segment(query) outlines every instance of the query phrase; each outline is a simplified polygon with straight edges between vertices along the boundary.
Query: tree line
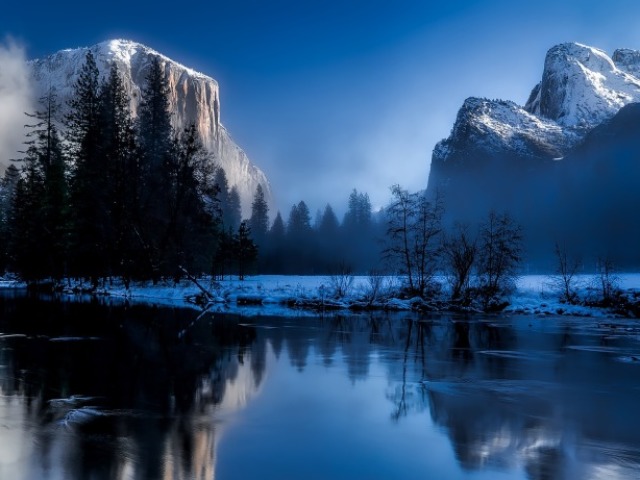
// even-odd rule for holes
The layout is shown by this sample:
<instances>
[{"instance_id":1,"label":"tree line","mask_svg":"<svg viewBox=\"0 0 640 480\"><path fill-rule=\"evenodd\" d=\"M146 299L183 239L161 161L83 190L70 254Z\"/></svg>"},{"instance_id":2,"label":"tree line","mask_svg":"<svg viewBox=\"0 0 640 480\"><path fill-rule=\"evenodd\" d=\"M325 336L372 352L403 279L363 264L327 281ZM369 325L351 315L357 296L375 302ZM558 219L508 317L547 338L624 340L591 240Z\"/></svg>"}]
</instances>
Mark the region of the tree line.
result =
<instances>
[{"instance_id":1,"label":"tree line","mask_svg":"<svg viewBox=\"0 0 640 480\"><path fill-rule=\"evenodd\" d=\"M286 224L279 212L268 229L268 210L261 191L256 192L249 222L261 252L260 267L264 273L318 273L345 277L357 273L378 277L384 274L398 274L403 280L400 288L405 296L432 297L441 293L442 283L435 278L445 276L450 286L450 301L466 305L477 299L482 300L485 308L489 308L513 287L524 256L522 227L506 212L488 212L486 218L476 225L448 224L444 217L445 203L440 193L430 194L425 191L411 193L395 184L391 189L391 200L384 208L374 213L368 195L354 189L348 199L347 211L341 224L330 204L322 212L318 212L313 223L306 203L302 201L292 206Z\"/></svg>"},{"instance_id":2,"label":"tree line","mask_svg":"<svg viewBox=\"0 0 640 480\"><path fill-rule=\"evenodd\" d=\"M380 215L374 213L368 194L354 190L349 195L346 213L340 222L333 207L328 203L323 210L318 210L313 217L304 199L292 206L286 220L278 211L270 224L267 206L262 189L259 185L254 198L248 223L260 253L255 270L261 273L282 274L331 274L346 266L353 272L367 272L379 263L384 224Z\"/></svg>"},{"instance_id":3,"label":"tree line","mask_svg":"<svg viewBox=\"0 0 640 480\"><path fill-rule=\"evenodd\" d=\"M240 202L237 190L228 186L224 170L218 167L201 143L195 125L176 132L170 122L169 88L159 58L150 63L136 119L131 116L130 101L115 63L102 83L93 54L89 51L76 81L64 120L64 136L58 130L60 106L53 88L39 101L39 110L29 115L28 131L20 169L14 163L7 168L0 189L0 266L28 280L73 277L90 278L95 285L102 278L144 279L179 278L186 271L209 274L220 255L242 273L242 266L255 258L257 250L249 236L247 224L240 221Z\"/></svg>"},{"instance_id":4,"label":"tree line","mask_svg":"<svg viewBox=\"0 0 640 480\"><path fill-rule=\"evenodd\" d=\"M40 108L29 116L28 132L20 168L10 164L0 185L0 267L29 280L88 277L96 286L101 279L119 277L129 280L179 279L186 274L212 274L215 278L253 273L286 274L342 274L380 272L398 273L406 279L405 294L427 296L436 288L432 277L443 271L451 278L453 299L463 302L480 290L489 297L502 291L521 259L522 232L510 216L492 213L481 226L444 228L444 203L438 195L431 197L424 192L410 193L396 185L392 189L388 206L374 213L368 194L352 190L341 222L330 204L313 216L304 200L292 206L286 221L278 211L271 222L263 188L259 184L252 201L250 218L243 220L238 190L229 186L226 174L201 144L195 125L176 132L170 122L169 88L160 61L156 58L149 66L136 119L131 116L130 100L115 63L102 82L93 55L88 51L63 120L64 135L58 131L60 105L52 88L40 101ZM481 279L472 285L471 277Z\"/></svg>"}]
</instances>

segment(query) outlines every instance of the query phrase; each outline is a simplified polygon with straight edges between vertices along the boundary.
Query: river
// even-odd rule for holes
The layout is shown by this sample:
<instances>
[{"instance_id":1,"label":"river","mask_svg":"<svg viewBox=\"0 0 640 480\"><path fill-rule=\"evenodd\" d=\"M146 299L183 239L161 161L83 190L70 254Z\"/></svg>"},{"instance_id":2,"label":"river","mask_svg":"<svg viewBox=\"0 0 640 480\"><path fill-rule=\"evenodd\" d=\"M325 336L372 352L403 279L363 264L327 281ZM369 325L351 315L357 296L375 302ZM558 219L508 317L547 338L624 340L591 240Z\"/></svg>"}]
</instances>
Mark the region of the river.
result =
<instances>
[{"instance_id":1,"label":"river","mask_svg":"<svg viewBox=\"0 0 640 480\"><path fill-rule=\"evenodd\" d=\"M622 320L610 321L567 317L364 314L289 317L204 314L186 309L35 297L7 292L0 294L0 479L104 479L427 479L623 479L640 477L640 323Z\"/></svg>"}]
</instances>

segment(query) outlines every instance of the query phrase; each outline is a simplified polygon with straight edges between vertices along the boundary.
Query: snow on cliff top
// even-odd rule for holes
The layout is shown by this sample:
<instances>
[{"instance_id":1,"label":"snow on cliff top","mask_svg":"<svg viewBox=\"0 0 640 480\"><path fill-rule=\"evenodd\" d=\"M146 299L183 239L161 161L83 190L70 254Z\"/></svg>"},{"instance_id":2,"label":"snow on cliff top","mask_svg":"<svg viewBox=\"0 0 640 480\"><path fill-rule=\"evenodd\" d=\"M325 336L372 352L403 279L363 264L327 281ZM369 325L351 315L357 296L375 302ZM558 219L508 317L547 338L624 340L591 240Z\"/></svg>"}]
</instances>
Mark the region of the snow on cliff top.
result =
<instances>
[{"instance_id":1,"label":"snow on cliff top","mask_svg":"<svg viewBox=\"0 0 640 480\"><path fill-rule=\"evenodd\" d=\"M191 76L209 80L217 83L213 78L177 62L162 54L155 50L140 43L124 39L113 39L102 42L90 47L81 47L73 49L64 49L53 55L62 54L81 54L84 62L84 55L87 50L92 49L98 55L103 55L108 58L112 58L130 66L133 58L138 53L142 53L158 57L163 61L172 63L176 67L183 70Z\"/></svg>"},{"instance_id":2,"label":"snow on cliff top","mask_svg":"<svg viewBox=\"0 0 640 480\"><path fill-rule=\"evenodd\" d=\"M537 156L541 153L550 157L561 157L565 151L579 142L589 130L614 116L625 105L640 101L640 75L640 55L639 51L620 49L611 57L601 50L578 43L564 43L553 47L547 52L541 81L534 89L524 107L510 101L485 99L472 97L466 100L460 110L449 138L438 143L434 150L434 158L445 160L452 153L451 146L461 140L465 142L471 139L476 145Z\"/></svg>"},{"instance_id":3,"label":"snow on cliff top","mask_svg":"<svg viewBox=\"0 0 640 480\"><path fill-rule=\"evenodd\" d=\"M534 137L542 133L547 136L555 139L557 143L565 141L565 134L561 126L554 121L531 114L513 102L507 101L472 98L466 99L463 107L470 117L469 122L473 123L479 131L487 130L495 133L502 139L507 142L519 135Z\"/></svg>"},{"instance_id":4,"label":"snow on cliff top","mask_svg":"<svg viewBox=\"0 0 640 480\"><path fill-rule=\"evenodd\" d=\"M139 70L145 66L152 57L157 57L167 64L171 65L177 71L192 78L204 80L218 87L217 81L211 77L187 67L144 45L133 41L122 39L114 39L102 42L92 46L61 50L45 57L28 61L32 68L32 75L35 80L49 87L54 87L61 96L69 95L75 77L85 62L86 52L91 50L99 67L101 78L108 76L108 68L104 68L114 61L128 71Z\"/></svg>"},{"instance_id":5,"label":"snow on cliff top","mask_svg":"<svg viewBox=\"0 0 640 480\"><path fill-rule=\"evenodd\" d=\"M602 50L578 43L565 43L553 47L547 52L542 79L535 96L525 107L531 113L551 119L566 127L591 128L609 119L628 103L640 101L640 80L631 74L618 68L612 59Z\"/></svg>"}]
</instances>

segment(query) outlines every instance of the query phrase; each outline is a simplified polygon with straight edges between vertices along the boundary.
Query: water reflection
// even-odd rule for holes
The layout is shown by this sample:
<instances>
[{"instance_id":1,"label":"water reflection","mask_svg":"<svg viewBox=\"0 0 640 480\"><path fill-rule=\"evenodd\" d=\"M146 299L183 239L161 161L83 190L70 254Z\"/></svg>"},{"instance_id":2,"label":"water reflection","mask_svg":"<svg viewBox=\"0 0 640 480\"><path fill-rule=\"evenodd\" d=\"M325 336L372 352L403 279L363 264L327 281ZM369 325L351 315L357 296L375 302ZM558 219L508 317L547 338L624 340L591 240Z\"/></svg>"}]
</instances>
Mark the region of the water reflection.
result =
<instances>
[{"instance_id":1,"label":"water reflection","mask_svg":"<svg viewBox=\"0 0 640 480\"><path fill-rule=\"evenodd\" d=\"M292 319L262 317L206 316L194 323L197 312L145 307L109 307L96 303L77 304L20 297L0 300L0 478L94 479L285 478L296 472L300 478L378 478L422 478L433 474L442 478L497 478L562 479L633 478L640 470L640 421L635 413L640 392L637 383L640 332L633 323L617 329L588 320L442 317L419 320L411 316L366 315ZM309 452L323 451L331 461L315 463Z\"/></svg>"},{"instance_id":2,"label":"water reflection","mask_svg":"<svg viewBox=\"0 0 640 480\"><path fill-rule=\"evenodd\" d=\"M0 478L109 478L214 478L216 441L219 431L213 412L229 413L241 408L258 392L265 369L264 351L249 348L255 341L255 329L238 326L234 320L199 323L179 336L192 312L138 307L126 308L107 308L98 304L42 303L29 298L3 302L0 344L0 421L5 428L0 431Z\"/></svg>"}]
</instances>

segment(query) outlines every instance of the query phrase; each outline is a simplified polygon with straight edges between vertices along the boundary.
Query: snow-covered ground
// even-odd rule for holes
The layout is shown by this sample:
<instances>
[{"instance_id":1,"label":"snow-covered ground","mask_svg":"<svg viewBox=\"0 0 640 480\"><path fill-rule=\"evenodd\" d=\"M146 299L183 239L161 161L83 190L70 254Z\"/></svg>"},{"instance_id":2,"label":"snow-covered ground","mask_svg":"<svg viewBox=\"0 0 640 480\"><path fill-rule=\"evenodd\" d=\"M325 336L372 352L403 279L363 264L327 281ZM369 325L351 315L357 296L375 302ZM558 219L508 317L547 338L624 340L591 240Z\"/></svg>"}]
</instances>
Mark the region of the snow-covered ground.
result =
<instances>
[{"instance_id":1,"label":"snow-covered ground","mask_svg":"<svg viewBox=\"0 0 640 480\"><path fill-rule=\"evenodd\" d=\"M558 282L551 275L524 275L517 280L517 289L510 299L510 304L504 312L541 314L546 315L558 315L556 314L596 317L607 317L612 316L612 312L606 309L579 305L569 305L560 301ZM598 277L593 275L577 275L574 281L575 290L580 300L596 300L598 296ZM614 284L624 292L631 295L640 291L640 274L635 273L615 274L614 279Z\"/></svg>"},{"instance_id":2,"label":"snow-covered ground","mask_svg":"<svg viewBox=\"0 0 640 480\"><path fill-rule=\"evenodd\" d=\"M396 310L409 310L426 306L420 299L400 299L393 296L400 284L398 277L384 277L380 279L377 292L373 295L372 280L366 276L354 276L351 285L344 286L345 295L336 298L335 291L339 280L349 280L322 276L259 275L248 277L243 281L234 278L216 282L208 278L198 279L199 284L212 295L203 300L202 291L194 282L186 279L177 283L167 282L154 285L149 282L133 282L127 290L120 280L107 281L96 291L92 292L88 283L73 282L65 288L64 294L79 300L90 292L117 302L132 302L171 306L200 307L197 302L205 300L210 310L248 315L299 315L316 310L362 309L372 306L377 309ZM508 298L509 304L504 312L513 314L564 315L599 317L610 317L615 315L610 310L582 305L568 305L560 301L558 289L552 277L545 275L525 275L518 279L515 292ZM595 299L597 295L597 279L592 275L579 275L574 282L579 296L583 300ZM640 274L617 274L616 285L629 295L639 294L640 290ZM0 279L0 289L25 288L24 284L12 279ZM442 298L446 297L446 280L441 278L445 292Z\"/></svg>"}]
</instances>

